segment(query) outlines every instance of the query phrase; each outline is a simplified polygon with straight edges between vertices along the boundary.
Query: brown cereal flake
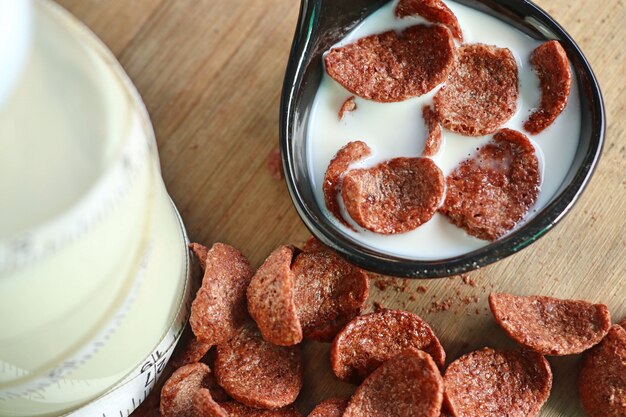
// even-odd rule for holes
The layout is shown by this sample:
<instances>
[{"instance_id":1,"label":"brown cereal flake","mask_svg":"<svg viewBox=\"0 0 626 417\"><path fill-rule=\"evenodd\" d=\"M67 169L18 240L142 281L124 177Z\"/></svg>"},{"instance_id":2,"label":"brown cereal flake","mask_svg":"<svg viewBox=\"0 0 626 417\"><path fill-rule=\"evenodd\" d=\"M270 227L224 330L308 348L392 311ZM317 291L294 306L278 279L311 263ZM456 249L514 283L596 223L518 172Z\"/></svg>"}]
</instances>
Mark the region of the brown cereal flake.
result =
<instances>
[{"instance_id":1,"label":"brown cereal flake","mask_svg":"<svg viewBox=\"0 0 626 417\"><path fill-rule=\"evenodd\" d=\"M626 330L618 325L613 325L602 341L584 354L583 364L578 379L578 387L583 408L589 417L626 417Z\"/></svg>"},{"instance_id":2,"label":"brown cereal flake","mask_svg":"<svg viewBox=\"0 0 626 417\"><path fill-rule=\"evenodd\" d=\"M367 377L351 398L343 416L348 417L440 417L443 397L443 381L438 369L431 356L422 351L410 348L385 362Z\"/></svg>"},{"instance_id":3,"label":"brown cereal flake","mask_svg":"<svg viewBox=\"0 0 626 417\"><path fill-rule=\"evenodd\" d=\"M443 367L445 360L445 352L439 341L429 325L416 314L406 311L384 309L377 312L357 317L345 326L338 334L333 342L331 350L331 365L334 373L339 379L347 382L358 383L366 377L383 363L409 347L422 350L431 355L438 366Z\"/></svg>"},{"instance_id":4,"label":"brown cereal flake","mask_svg":"<svg viewBox=\"0 0 626 417\"><path fill-rule=\"evenodd\" d=\"M357 106L355 100L355 96L350 96L349 98L345 100L340 109L338 113L338 117L340 121L343 120L344 115L357 109Z\"/></svg>"},{"instance_id":5,"label":"brown cereal flake","mask_svg":"<svg viewBox=\"0 0 626 417\"><path fill-rule=\"evenodd\" d=\"M279 147L274 147L270 152L267 158L266 163L267 168L270 174L275 180L279 181L284 179L284 173L281 154Z\"/></svg>"},{"instance_id":6,"label":"brown cereal flake","mask_svg":"<svg viewBox=\"0 0 626 417\"><path fill-rule=\"evenodd\" d=\"M592 304L585 301L573 300L565 300L543 296L533 296L523 297L506 294L491 293L489 297L490 308L499 326L517 343L526 348L544 355L551 355L560 356L580 353L599 343L609 330L611 326L611 318L608 308L601 304Z\"/></svg>"},{"instance_id":7,"label":"brown cereal flake","mask_svg":"<svg viewBox=\"0 0 626 417\"><path fill-rule=\"evenodd\" d=\"M209 249L205 246L201 244L197 243L189 243L189 247L194 254L203 272L206 267L206 260L208 255Z\"/></svg>"},{"instance_id":8,"label":"brown cereal flake","mask_svg":"<svg viewBox=\"0 0 626 417\"><path fill-rule=\"evenodd\" d=\"M215 243L207 253L205 269L201 287L198 291L191 308L190 324L196 337L203 342L213 345L222 343L229 339L244 322L247 317L245 306L245 299L246 289L252 276L252 269L247 259L236 249L231 246L221 243Z\"/></svg>"},{"instance_id":9,"label":"brown cereal flake","mask_svg":"<svg viewBox=\"0 0 626 417\"><path fill-rule=\"evenodd\" d=\"M200 363L192 363L184 366L176 370L165 383L161 391L160 412L163 417L195 417L194 400L194 396L199 389L207 387L208 379L211 373L207 365Z\"/></svg>"},{"instance_id":10,"label":"brown cereal flake","mask_svg":"<svg viewBox=\"0 0 626 417\"><path fill-rule=\"evenodd\" d=\"M291 246L281 246L271 253L254 275L247 290L248 311L257 324L265 340L277 345L286 346L294 345L302 341L302 331L297 314L297 308L294 301L294 275L291 269L295 248Z\"/></svg>"},{"instance_id":11,"label":"brown cereal flake","mask_svg":"<svg viewBox=\"0 0 626 417\"><path fill-rule=\"evenodd\" d=\"M342 417L345 410L347 406L348 400L341 398L332 398L324 401L318 404L308 415L308 417Z\"/></svg>"},{"instance_id":12,"label":"brown cereal flake","mask_svg":"<svg viewBox=\"0 0 626 417\"><path fill-rule=\"evenodd\" d=\"M544 43L535 49L530 57L530 62L540 81L541 95L541 101L538 109L535 110L524 124L524 128L529 132L533 134L538 134L554 122L555 119L559 116L566 106L568 97L570 93L571 81L571 75L569 62L565 51L558 41L553 40Z\"/></svg>"},{"instance_id":13,"label":"brown cereal flake","mask_svg":"<svg viewBox=\"0 0 626 417\"><path fill-rule=\"evenodd\" d=\"M221 406L229 413L229 417L301 417L301 414L292 406L282 408L275 410L265 410L253 408L247 406L236 402L221 403Z\"/></svg>"},{"instance_id":14,"label":"brown cereal flake","mask_svg":"<svg viewBox=\"0 0 626 417\"><path fill-rule=\"evenodd\" d=\"M194 416L211 417L229 417L229 413L216 402L211 395L210 391L204 388L200 388L194 395L193 400L193 405L195 413Z\"/></svg>"},{"instance_id":15,"label":"brown cereal flake","mask_svg":"<svg viewBox=\"0 0 626 417\"><path fill-rule=\"evenodd\" d=\"M327 209L342 223L348 227L352 228L343 217L340 210L338 200L342 179L343 176L348 169L350 165L367 157L371 154L371 150L368 145L361 141L354 141L347 144L339 150L331 161L325 174L323 189Z\"/></svg>"},{"instance_id":16,"label":"brown cereal flake","mask_svg":"<svg viewBox=\"0 0 626 417\"><path fill-rule=\"evenodd\" d=\"M293 403L298 395L302 386L302 360L299 346L277 346L264 340L259 330L251 326L247 326L240 329L238 333L228 342L217 347L217 353L214 366L215 375L220 386L232 397L236 400L251 407L267 409L277 409Z\"/></svg>"},{"instance_id":17,"label":"brown cereal flake","mask_svg":"<svg viewBox=\"0 0 626 417\"><path fill-rule=\"evenodd\" d=\"M431 157L437 154L440 149L443 138L440 124L436 114L431 106L423 106L422 115L428 131L428 136L426 140L423 155L425 157Z\"/></svg>"},{"instance_id":18,"label":"brown cereal flake","mask_svg":"<svg viewBox=\"0 0 626 417\"><path fill-rule=\"evenodd\" d=\"M509 49L481 44L466 44L459 47L456 63L445 84L434 97L435 110L441 123L445 128L460 134L470 136L480 136L493 133L514 115L517 107L518 92L518 67L513 55Z\"/></svg>"},{"instance_id":19,"label":"brown cereal flake","mask_svg":"<svg viewBox=\"0 0 626 417\"><path fill-rule=\"evenodd\" d=\"M474 157L463 161L446 179L446 197L440 212L448 217L452 223L462 228L469 234L485 240L495 240L510 231L524 216L537 199L541 180L538 160L533 146L525 135L511 129L502 129L494 136L494 140L481 148Z\"/></svg>"},{"instance_id":20,"label":"brown cereal flake","mask_svg":"<svg viewBox=\"0 0 626 417\"><path fill-rule=\"evenodd\" d=\"M302 251L308 253L313 253L323 251L329 251L334 252L329 247L325 245L315 237L311 235L307 240L302 247Z\"/></svg>"},{"instance_id":21,"label":"brown cereal flake","mask_svg":"<svg viewBox=\"0 0 626 417\"><path fill-rule=\"evenodd\" d=\"M304 252L297 256L292 268L295 279L294 301L296 305L298 318L305 338L326 342L330 342L343 326L353 318L360 314L369 294L369 287L366 273L328 250L310 253Z\"/></svg>"},{"instance_id":22,"label":"brown cereal flake","mask_svg":"<svg viewBox=\"0 0 626 417\"><path fill-rule=\"evenodd\" d=\"M626 317L624 318L618 323L622 328L626 329Z\"/></svg>"},{"instance_id":23,"label":"brown cereal flake","mask_svg":"<svg viewBox=\"0 0 626 417\"><path fill-rule=\"evenodd\" d=\"M444 376L444 398L447 408L454 417L473 417L496 416L519 417L536 417L549 395L552 383L552 374L549 364L543 356L531 351L497 350L490 348L484 348L462 356L449 365Z\"/></svg>"},{"instance_id":24,"label":"brown cereal flake","mask_svg":"<svg viewBox=\"0 0 626 417\"><path fill-rule=\"evenodd\" d=\"M393 30L365 37L345 46L331 49L324 58L327 74L353 94L363 98L380 102L393 102L402 101L412 97L423 95L445 80L453 65L455 51L455 47L450 30L443 26L414 25L399 33Z\"/></svg>"},{"instance_id":25,"label":"brown cereal flake","mask_svg":"<svg viewBox=\"0 0 626 417\"><path fill-rule=\"evenodd\" d=\"M463 35L458 20L452 11L440 0L400 0L395 9L395 15L400 18L418 15L430 22L442 24L447 27L459 42L463 42Z\"/></svg>"},{"instance_id":26,"label":"brown cereal flake","mask_svg":"<svg viewBox=\"0 0 626 417\"><path fill-rule=\"evenodd\" d=\"M383 234L392 234L403 233L414 229L431 219L441 203L444 191L444 178L442 172L430 158L395 158L371 168L350 170L344 175L342 190L343 199L348 213L356 223L368 230Z\"/></svg>"}]
</instances>

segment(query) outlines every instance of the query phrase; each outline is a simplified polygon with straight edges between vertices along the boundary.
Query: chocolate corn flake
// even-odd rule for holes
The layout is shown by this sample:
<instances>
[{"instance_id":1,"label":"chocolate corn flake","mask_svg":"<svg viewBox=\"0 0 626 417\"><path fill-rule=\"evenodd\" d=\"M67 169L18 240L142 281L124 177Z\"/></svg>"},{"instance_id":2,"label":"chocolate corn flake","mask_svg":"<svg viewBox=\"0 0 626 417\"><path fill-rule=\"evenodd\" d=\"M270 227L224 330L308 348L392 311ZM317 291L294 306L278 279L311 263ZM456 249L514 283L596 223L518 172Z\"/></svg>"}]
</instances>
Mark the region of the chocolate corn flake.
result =
<instances>
[{"instance_id":1,"label":"chocolate corn flake","mask_svg":"<svg viewBox=\"0 0 626 417\"><path fill-rule=\"evenodd\" d=\"M293 271L295 278L294 300L304 337L324 342L330 342L343 326L361 312L369 294L369 287L366 273L349 263L328 249L315 252L304 252L298 255L293 265Z\"/></svg>"},{"instance_id":2,"label":"chocolate corn flake","mask_svg":"<svg viewBox=\"0 0 626 417\"><path fill-rule=\"evenodd\" d=\"M250 407L268 409L277 409L292 404L298 395L302 386L302 360L299 346L278 346L264 340L258 329L251 325L241 328L234 338L226 343L218 345L214 368L216 378L220 386L235 400Z\"/></svg>"},{"instance_id":3,"label":"chocolate corn flake","mask_svg":"<svg viewBox=\"0 0 626 417\"><path fill-rule=\"evenodd\" d=\"M425 157L431 157L437 154L441 146L443 138L440 124L436 114L431 106L423 106L422 115L428 131L428 135L425 144L423 155Z\"/></svg>"},{"instance_id":4,"label":"chocolate corn flake","mask_svg":"<svg viewBox=\"0 0 626 417\"><path fill-rule=\"evenodd\" d=\"M423 95L445 80L453 65L455 47L450 30L443 26L414 25L399 33L393 30L359 39L354 43L331 49L324 58L327 74L353 94L366 99L382 102L393 102L402 101L412 97Z\"/></svg>"},{"instance_id":5,"label":"chocolate corn flake","mask_svg":"<svg viewBox=\"0 0 626 417\"><path fill-rule=\"evenodd\" d=\"M274 410L266 410L254 408L235 402L221 403L221 407L229 413L229 417L301 417L301 414L292 406L290 406Z\"/></svg>"},{"instance_id":6,"label":"chocolate corn flake","mask_svg":"<svg viewBox=\"0 0 626 417\"><path fill-rule=\"evenodd\" d=\"M557 40L553 40L545 43L536 48L531 55L530 60L532 67L539 77L541 92L541 101L538 109L533 112L525 123L524 128L529 132L533 134L538 134L554 122L555 119L559 116L566 106L571 86L571 75L569 62L565 51Z\"/></svg>"},{"instance_id":7,"label":"chocolate corn flake","mask_svg":"<svg viewBox=\"0 0 626 417\"><path fill-rule=\"evenodd\" d=\"M347 382L358 383L385 362L408 348L414 348L424 351L432 356L437 366L442 367L445 362L445 352L438 339L428 324L416 314L406 311L382 309L374 313L357 317L347 324L341 332L336 336L331 349L331 366L335 374L339 379Z\"/></svg>"},{"instance_id":8,"label":"chocolate corn flake","mask_svg":"<svg viewBox=\"0 0 626 417\"><path fill-rule=\"evenodd\" d=\"M352 96L345 100L340 109L338 113L338 117L340 121L342 120L345 114L353 111L357 109L357 107L354 96Z\"/></svg>"},{"instance_id":9,"label":"chocolate corn flake","mask_svg":"<svg viewBox=\"0 0 626 417\"><path fill-rule=\"evenodd\" d=\"M440 0L400 0L395 9L395 15L400 18L418 15L430 22L439 23L447 27L455 38L461 42L463 41L463 35L458 20L452 11Z\"/></svg>"},{"instance_id":10,"label":"chocolate corn flake","mask_svg":"<svg viewBox=\"0 0 626 417\"><path fill-rule=\"evenodd\" d=\"M229 413L216 402L211 395L210 391L206 388L202 388L194 393L193 404L194 410L196 414L194 416L211 417L229 417Z\"/></svg>"},{"instance_id":11,"label":"chocolate corn flake","mask_svg":"<svg viewBox=\"0 0 626 417\"><path fill-rule=\"evenodd\" d=\"M194 363L183 366L177 369L164 384L161 391L160 412L163 417L195 417L194 397L197 391L207 387L209 377L211 372L208 366L202 363Z\"/></svg>"},{"instance_id":12,"label":"chocolate corn flake","mask_svg":"<svg viewBox=\"0 0 626 417\"><path fill-rule=\"evenodd\" d=\"M608 308L601 304L592 304L586 301L557 299L552 297L536 296L523 297L506 294L491 293L489 297L491 310L497 322L513 340L524 347L544 355L569 355L583 352L598 343L606 334L611 326L611 318Z\"/></svg>"},{"instance_id":13,"label":"chocolate corn flake","mask_svg":"<svg viewBox=\"0 0 626 417\"><path fill-rule=\"evenodd\" d=\"M541 178L539 171L539 163L533 146L525 135L509 129L503 129L494 136L494 141L482 147L473 158L463 161L446 179L446 197L440 212L447 216L451 222L465 230L469 234L485 240L495 240L508 232L518 223L537 200Z\"/></svg>"},{"instance_id":14,"label":"chocolate corn flake","mask_svg":"<svg viewBox=\"0 0 626 417\"><path fill-rule=\"evenodd\" d=\"M412 349L408 349L387 361L366 378L351 398L342 417L440 417L443 395L443 382L440 373L431 356L422 351Z\"/></svg>"},{"instance_id":15,"label":"chocolate corn flake","mask_svg":"<svg viewBox=\"0 0 626 417\"><path fill-rule=\"evenodd\" d=\"M190 319L191 328L196 336L201 342L211 345L222 343L229 339L245 321L247 317L245 305L246 289L252 277L252 269L246 257L233 247L222 243L215 243L207 253L205 264L205 270L201 286L192 304Z\"/></svg>"},{"instance_id":16,"label":"chocolate corn flake","mask_svg":"<svg viewBox=\"0 0 626 417\"><path fill-rule=\"evenodd\" d=\"M368 145L361 141L354 141L349 143L340 149L330 163L325 174L323 189L327 209L340 221L346 226L351 227L345 220L342 215L339 207L338 198L339 193L343 176L348 169L350 165L367 157L371 154L371 150Z\"/></svg>"},{"instance_id":17,"label":"chocolate corn flake","mask_svg":"<svg viewBox=\"0 0 626 417\"><path fill-rule=\"evenodd\" d=\"M480 136L493 133L515 114L519 94L518 87L518 67L511 51L506 48L500 48L483 44L466 44L459 47L456 62L444 85L434 97L435 110L441 123L445 128L460 134L470 136Z\"/></svg>"},{"instance_id":18,"label":"chocolate corn flake","mask_svg":"<svg viewBox=\"0 0 626 417\"><path fill-rule=\"evenodd\" d=\"M291 246L281 246L271 253L254 275L247 290L248 311L257 324L265 340L277 345L286 346L294 345L302 341L302 329L298 317L293 295L294 287L294 275L291 269L295 248Z\"/></svg>"},{"instance_id":19,"label":"chocolate corn flake","mask_svg":"<svg viewBox=\"0 0 626 417\"><path fill-rule=\"evenodd\" d=\"M403 233L414 229L432 218L442 201L444 190L444 178L440 169L428 158L395 158L371 168L349 170L343 178L342 194L347 212L355 222L364 228L380 234L392 234Z\"/></svg>"},{"instance_id":20,"label":"chocolate corn flake","mask_svg":"<svg viewBox=\"0 0 626 417\"><path fill-rule=\"evenodd\" d=\"M452 417L473 417L496 416L519 417L534 417L538 415L541 408L548 398L552 383L552 374L549 364L543 356L537 353L528 351L502 350L483 348L460 357L449 365L444 376L445 393L444 402Z\"/></svg>"},{"instance_id":21,"label":"chocolate corn flake","mask_svg":"<svg viewBox=\"0 0 626 417\"><path fill-rule=\"evenodd\" d=\"M626 330L618 325L614 325L600 343L585 353L582 366L578 380L579 393L583 407L589 417L621 417L626 416Z\"/></svg>"}]
</instances>

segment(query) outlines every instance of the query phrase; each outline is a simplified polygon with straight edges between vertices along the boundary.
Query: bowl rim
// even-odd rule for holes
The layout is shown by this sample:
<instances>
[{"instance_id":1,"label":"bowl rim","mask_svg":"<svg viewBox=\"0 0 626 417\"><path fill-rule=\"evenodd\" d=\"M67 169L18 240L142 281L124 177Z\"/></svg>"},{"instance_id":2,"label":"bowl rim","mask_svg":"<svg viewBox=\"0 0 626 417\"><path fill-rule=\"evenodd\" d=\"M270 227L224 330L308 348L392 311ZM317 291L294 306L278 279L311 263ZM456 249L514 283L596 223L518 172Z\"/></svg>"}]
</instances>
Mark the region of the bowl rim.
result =
<instances>
[{"instance_id":1,"label":"bowl rim","mask_svg":"<svg viewBox=\"0 0 626 417\"><path fill-rule=\"evenodd\" d=\"M295 161L291 149L295 119L297 93L302 83L305 57L310 51L314 20L323 0L302 0L299 16L285 75L280 106L280 147L286 183L293 203L303 223L316 238L358 266L373 272L400 277L424 279L446 277L463 273L486 266L520 251L539 239L560 222L573 207L588 184L596 168L603 149L606 129L606 116L602 93L597 79L588 61L578 45L559 23L540 7L527 0L491 0L491 2L510 10L514 6L525 8L528 16L532 16L555 34L555 38L564 43L571 61L576 61L580 65L575 68L576 82L585 77L591 87L591 125L589 146L575 174L553 199L530 220L513 232L480 248L462 255L438 260L419 260L395 256L362 246L356 246L343 237L333 222L323 215L321 224L315 219L300 193L295 176ZM486 0L479 0L472 3L484 4Z\"/></svg>"}]
</instances>

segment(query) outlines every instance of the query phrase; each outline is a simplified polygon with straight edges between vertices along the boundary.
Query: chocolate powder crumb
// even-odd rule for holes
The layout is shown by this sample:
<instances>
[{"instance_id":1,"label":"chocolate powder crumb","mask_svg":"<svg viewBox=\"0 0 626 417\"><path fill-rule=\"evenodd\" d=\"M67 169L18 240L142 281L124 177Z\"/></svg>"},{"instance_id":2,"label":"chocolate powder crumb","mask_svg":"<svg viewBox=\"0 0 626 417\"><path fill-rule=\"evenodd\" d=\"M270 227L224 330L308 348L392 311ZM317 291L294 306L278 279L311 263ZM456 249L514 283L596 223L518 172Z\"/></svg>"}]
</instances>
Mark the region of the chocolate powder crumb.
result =
<instances>
[{"instance_id":1,"label":"chocolate powder crumb","mask_svg":"<svg viewBox=\"0 0 626 417\"><path fill-rule=\"evenodd\" d=\"M477 285L475 280L471 278L469 274L462 274L461 277L464 283L464 284L469 285L473 287L476 287Z\"/></svg>"},{"instance_id":2,"label":"chocolate powder crumb","mask_svg":"<svg viewBox=\"0 0 626 417\"><path fill-rule=\"evenodd\" d=\"M408 289L408 284L409 284L408 280L403 279L391 278L383 278L377 280L374 284L379 290L384 291L390 288L396 291L396 292L400 292L405 293Z\"/></svg>"},{"instance_id":3,"label":"chocolate powder crumb","mask_svg":"<svg viewBox=\"0 0 626 417\"><path fill-rule=\"evenodd\" d=\"M342 120L345 114L353 111L357 109L357 106L355 100L355 96L352 96L345 100L340 109L338 113L338 117L340 121Z\"/></svg>"},{"instance_id":4,"label":"chocolate powder crumb","mask_svg":"<svg viewBox=\"0 0 626 417\"><path fill-rule=\"evenodd\" d=\"M426 311L429 313L436 313L440 312L447 311L454 305L454 303L452 299L444 299L446 300L432 302L431 307Z\"/></svg>"},{"instance_id":5,"label":"chocolate powder crumb","mask_svg":"<svg viewBox=\"0 0 626 417\"><path fill-rule=\"evenodd\" d=\"M284 174L281 156L280 150L277 146L271 150L271 151L266 160L266 165L268 170L270 174L275 180L280 181L284 179Z\"/></svg>"}]
</instances>

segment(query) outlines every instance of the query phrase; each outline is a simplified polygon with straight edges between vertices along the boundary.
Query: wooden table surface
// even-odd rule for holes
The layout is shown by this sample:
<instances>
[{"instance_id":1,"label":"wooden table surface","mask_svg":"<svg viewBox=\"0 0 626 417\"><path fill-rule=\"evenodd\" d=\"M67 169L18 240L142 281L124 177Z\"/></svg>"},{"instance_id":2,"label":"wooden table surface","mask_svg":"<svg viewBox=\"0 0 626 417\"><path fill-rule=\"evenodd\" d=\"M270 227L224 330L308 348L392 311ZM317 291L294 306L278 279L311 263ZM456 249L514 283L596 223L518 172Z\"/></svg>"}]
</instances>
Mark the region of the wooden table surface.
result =
<instances>
[{"instance_id":1,"label":"wooden table surface","mask_svg":"<svg viewBox=\"0 0 626 417\"><path fill-rule=\"evenodd\" d=\"M207 243L222 241L238 247L257 266L272 249L285 242L300 243L309 236L293 207L284 183L272 179L266 168L266 158L278 141L279 96L299 6L298 0L58 0L87 25L111 48L138 88L149 110L158 140L165 182L183 217L192 240ZM536 2L554 16L578 42L595 71L604 92L608 121L607 139L600 163L590 185L571 213L550 233L522 252L469 275L476 285L466 284L459 278L408 282L404 288L399 281L383 291L373 285L370 302L376 300L385 306L414 310L432 324L451 359L485 345L512 346L486 309L489 291L551 295L607 303L616 320L626 315L626 111L626 50L622 45L626 35L626 8L623 0L608 0L592 4L582 0L541 0ZM304 347L306 363L305 384L298 403L304 413L319 401L332 395L349 395L353 387L336 382L329 368L327 344L308 344ZM551 358L554 374L552 395L541 416L583 416L576 393L575 382L580 356ZM437 312L432 303L449 304L449 310ZM422 285L427 292L416 291Z\"/></svg>"}]
</instances>

